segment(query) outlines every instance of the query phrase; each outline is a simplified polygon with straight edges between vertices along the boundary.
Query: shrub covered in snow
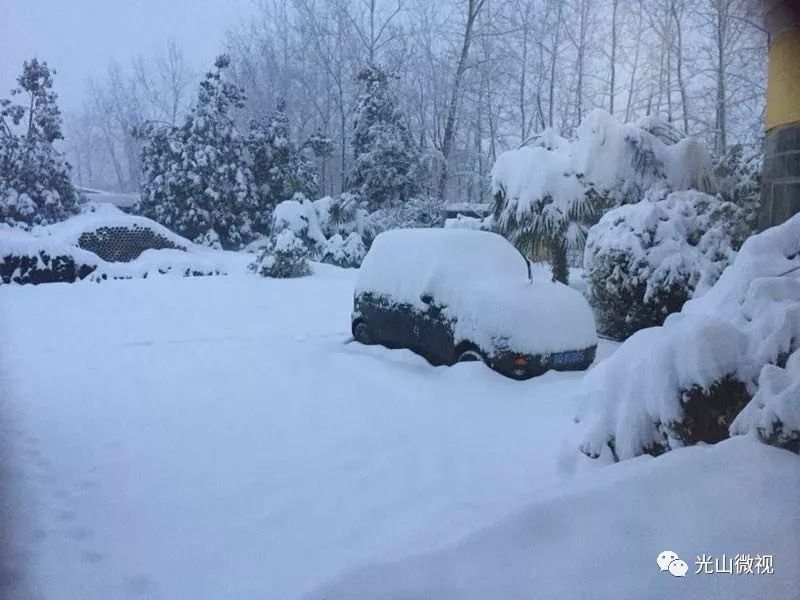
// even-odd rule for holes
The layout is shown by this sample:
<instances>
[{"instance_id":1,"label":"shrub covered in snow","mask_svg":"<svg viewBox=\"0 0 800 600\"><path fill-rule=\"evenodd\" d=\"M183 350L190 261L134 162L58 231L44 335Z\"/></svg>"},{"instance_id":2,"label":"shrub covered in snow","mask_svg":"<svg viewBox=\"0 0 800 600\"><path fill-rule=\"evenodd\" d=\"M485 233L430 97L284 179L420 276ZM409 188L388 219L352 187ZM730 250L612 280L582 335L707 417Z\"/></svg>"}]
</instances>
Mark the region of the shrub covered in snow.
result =
<instances>
[{"instance_id":1,"label":"shrub covered in snow","mask_svg":"<svg viewBox=\"0 0 800 600\"><path fill-rule=\"evenodd\" d=\"M735 239L741 244L749 236L757 231L761 194L761 182L762 156L761 152L748 151L740 145L734 145L723 155L715 159L713 171L716 179L719 194L721 198L732 203L737 209L729 215L727 220Z\"/></svg>"},{"instance_id":2,"label":"shrub covered in snow","mask_svg":"<svg viewBox=\"0 0 800 600\"><path fill-rule=\"evenodd\" d=\"M578 129L576 139L566 140L548 131L537 139L534 145L503 153L498 158L492 170L492 192L495 198L494 219L496 229L528 255L538 246L547 247L553 259L553 274L556 279L566 281L566 253L573 248L582 249L587 231L607 209L640 200L648 190L659 189L674 191L693 189L707 191L712 190L711 161L705 147L694 139L684 139L675 143L650 121L646 128L633 124L622 124L603 110L595 110L587 116Z\"/></svg>"},{"instance_id":3,"label":"shrub covered in snow","mask_svg":"<svg viewBox=\"0 0 800 600\"><path fill-rule=\"evenodd\" d=\"M657 453L687 444L719 441L733 421L732 434L757 430L765 440L792 448L799 398L796 394L797 359L787 360L800 349L800 214L785 223L746 240L736 258L710 290L687 302L680 313L670 316L663 326L646 329L634 334L612 356L589 373L583 385L581 419L586 428L581 450L592 457L610 451L619 460L645 453ZM756 397L740 417L736 418L755 392Z\"/></svg>"},{"instance_id":4,"label":"shrub covered in snow","mask_svg":"<svg viewBox=\"0 0 800 600\"><path fill-rule=\"evenodd\" d=\"M330 237L327 241L321 259L322 262L348 268L359 267L366 253L366 249L361 238L357 233L353 232L348 235L346 239L340 234L336 234Z\"/></svg>"},{"instance_id":5,"label":"shrub covered in snow","mask_svg":"<svg viewBox=\"0 0 800 600\"><path fill-rule=\"evenodd\" d=\"M335 197L327 196L312 202L297 193L294 198L276 205L273 214L271 231L276 234L288 229L306 246L309 258L343 266L358 266L360 262L376 235L390 229L433 227L443 225L439 202L431 198L412 198L394 203L368 214L366 204L361 196L349 193L344 193Z\"/></svg>"},{"instance_id":6,"label":"shrub covered in snow","mask_svg":"<svg viewBox=\"0 0 800 600\"><path fill-rule=\"evenodd\" d=\"M723 216L735 212L734 206L704 193L690 191L672 193L660 201L649 197L638 203L620 207L606 213L589 232L584 257L584 268L589 297L602 332L615 338L624 338L641 329L662 324L667 315L678 311L696 290L703 291L711 286L735 255L732 239Z\"/></svg>"},{"instance_id":7,"label":"shrub covered in snow","mask_svg":"<svg viewBox=\"0 0 800 600\"><path fill-rule=\"evenodd\" d=\"M796 453L800 453L800 350L791 353L784 368L776 365L764 365L759 377L759 389L756 395L735 420L731 428L731 434L738 435L756 432L759 437L767 443L784 448Z\"/></svg>"},{"instance_id":8,"label":"shrub covered in snow","mask_svg":"<svg viewBox=\"0 0 800 600\"><path fill-rule=\"evenodd\" d=\"M11 224L42 225L62 220L78 212L80 198L70 181L70 168L63 156L53 145L62 138L60 111L56 104L56 95L53 91L53 73L46 63L34 59L24 63L22 75L18 79L18 86L11 94L23 96L23 104L16 104L8 99L0 99L0 221Z\"/></svg>"},{"instance_id":9,"label":"shrub covered in snow","mask_svg":"<svg viewBox=\"0 0 800 600\"><path fill-rule=\"evenodd\" d=\"M366 209L366 203L360 196L346 192L336 197L328 196L313 202L314 208L322 233L327 237L339 234L346 237L353 233L357 233L362 238L371 239L373 237L372 226L369 220L369 215Z\"/></svg>"},{"instance_id":10,"label":"shrub covered in snow","mask_svg":"<svg viewBox=\"0 0 800 600\"><path fill-rule=\"evenodd\" d=\"M283 278L292 278L305 276L311 273L308 257L308 250L305 243L290 229L285 229L270 238L269 242L258 255L255 261L249 266L250 270L264 277Z\"/></svg>"}]
</instances>

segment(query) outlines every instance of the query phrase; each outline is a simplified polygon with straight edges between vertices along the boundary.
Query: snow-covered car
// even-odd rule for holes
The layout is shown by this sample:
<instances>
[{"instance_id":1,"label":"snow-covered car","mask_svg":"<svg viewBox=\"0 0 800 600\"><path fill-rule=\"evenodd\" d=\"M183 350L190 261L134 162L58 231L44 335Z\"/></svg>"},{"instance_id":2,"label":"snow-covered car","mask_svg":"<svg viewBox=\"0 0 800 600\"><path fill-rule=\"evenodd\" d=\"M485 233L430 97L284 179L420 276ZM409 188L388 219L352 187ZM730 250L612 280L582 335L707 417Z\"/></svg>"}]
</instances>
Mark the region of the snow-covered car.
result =
<instances>
[{"instance_id":1,"label":"snow-covered car","mask_svg":"<svg viewBox=\"0 0 800 600\"><path fill-rule=\"evenodd\" d=\"M579 292L559 283L532 279L530 264L503 236L486 231L451 229L404 229L384 232L376 237L362 264L356 284L352 320L353 337L359 342L411 349L435 365L451 365L458 362L481 360L499 373L517 379L527 379L549 370L584 370L594 361L597 342L594 318L588 303Z\"/></svg>"}]
</instances>

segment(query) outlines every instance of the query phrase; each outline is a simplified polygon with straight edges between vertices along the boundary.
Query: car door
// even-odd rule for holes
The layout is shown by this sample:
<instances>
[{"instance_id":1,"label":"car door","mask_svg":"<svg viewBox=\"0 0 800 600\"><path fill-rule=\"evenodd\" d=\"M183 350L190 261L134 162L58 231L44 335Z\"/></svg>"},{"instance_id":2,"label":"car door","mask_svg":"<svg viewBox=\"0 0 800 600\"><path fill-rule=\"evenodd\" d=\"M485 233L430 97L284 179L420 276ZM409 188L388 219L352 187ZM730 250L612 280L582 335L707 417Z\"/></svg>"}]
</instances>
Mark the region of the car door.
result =
<instances>
[{"instance_id":1,"label":"car door","mask_svg":"<svg viewBox=\"0 0 800 600\"><path fill-rule=\"evenodd\" d=\"M421 299L427 308L421 316L418 329L416 333L417 341L420 351L431 362L435 364L447 364L451 362L454 349L452 325L445 314L445 305L430 295L423 295Z\"/></svg>"},{"instance_id":2,"label":"car door","mask_svg":"<svg viewBox=\"0 0 800 600\"><path fill-rule=\"evenodd\" d=\"M382 304L379 316L376 320L380 341L389 346L415 349L417 345L420 317L419 311L414 307L405 303L387 302Z\"/></svg>"}]
</instances>

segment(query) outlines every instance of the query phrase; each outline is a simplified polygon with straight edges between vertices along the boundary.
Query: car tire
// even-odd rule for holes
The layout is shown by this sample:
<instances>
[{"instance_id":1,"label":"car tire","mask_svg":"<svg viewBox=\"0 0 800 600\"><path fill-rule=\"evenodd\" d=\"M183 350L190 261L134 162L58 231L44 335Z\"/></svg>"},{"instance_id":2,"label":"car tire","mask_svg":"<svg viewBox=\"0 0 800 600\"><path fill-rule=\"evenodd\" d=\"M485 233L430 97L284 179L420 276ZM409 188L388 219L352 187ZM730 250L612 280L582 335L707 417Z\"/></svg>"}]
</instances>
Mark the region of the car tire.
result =
<instances>
[{"instance_id":1,"label":"car tire","mask_svg":"<svg viewBox=\"0 0 800 600\"><path fill-rule=\"evenodd\" d=\"M372 337L372 333L368 325L364 321L360 321L354 326L353 331L353 335L354 339L360 343L367 345L371 345L375 343Z\"/></svg>"},{"instance_id":2,"label":"car tire","mask_svg":"<svg viewBox=\"0 0 800 600\"><path fill-rule=\"evenodd\" d=\"M461 352L458 357L456 361L457 363L468 362L477 362L479 361L485 363L487 362L485 357L479 350L473 349L469 349Z\"/></svg>"}]
</instances>

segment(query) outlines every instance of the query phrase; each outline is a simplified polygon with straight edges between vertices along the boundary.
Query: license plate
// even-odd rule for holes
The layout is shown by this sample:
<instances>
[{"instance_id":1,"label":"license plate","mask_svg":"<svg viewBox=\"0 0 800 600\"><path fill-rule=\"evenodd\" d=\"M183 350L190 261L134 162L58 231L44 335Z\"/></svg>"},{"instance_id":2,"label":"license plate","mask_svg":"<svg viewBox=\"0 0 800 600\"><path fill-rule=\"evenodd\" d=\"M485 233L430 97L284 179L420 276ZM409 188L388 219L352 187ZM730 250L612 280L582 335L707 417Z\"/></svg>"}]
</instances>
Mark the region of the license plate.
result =
<instances>
[{"instance_id":1,"label":"license plate","mask_svg":"<svg viewBox=\"0 0 800 600\"><path fill-rule=\"evenodd\" d=\"M570 365L581 362L583 359L583 351L568 351L551 355L551 365L558 366Z\"/></svg>"}]
</instances>

